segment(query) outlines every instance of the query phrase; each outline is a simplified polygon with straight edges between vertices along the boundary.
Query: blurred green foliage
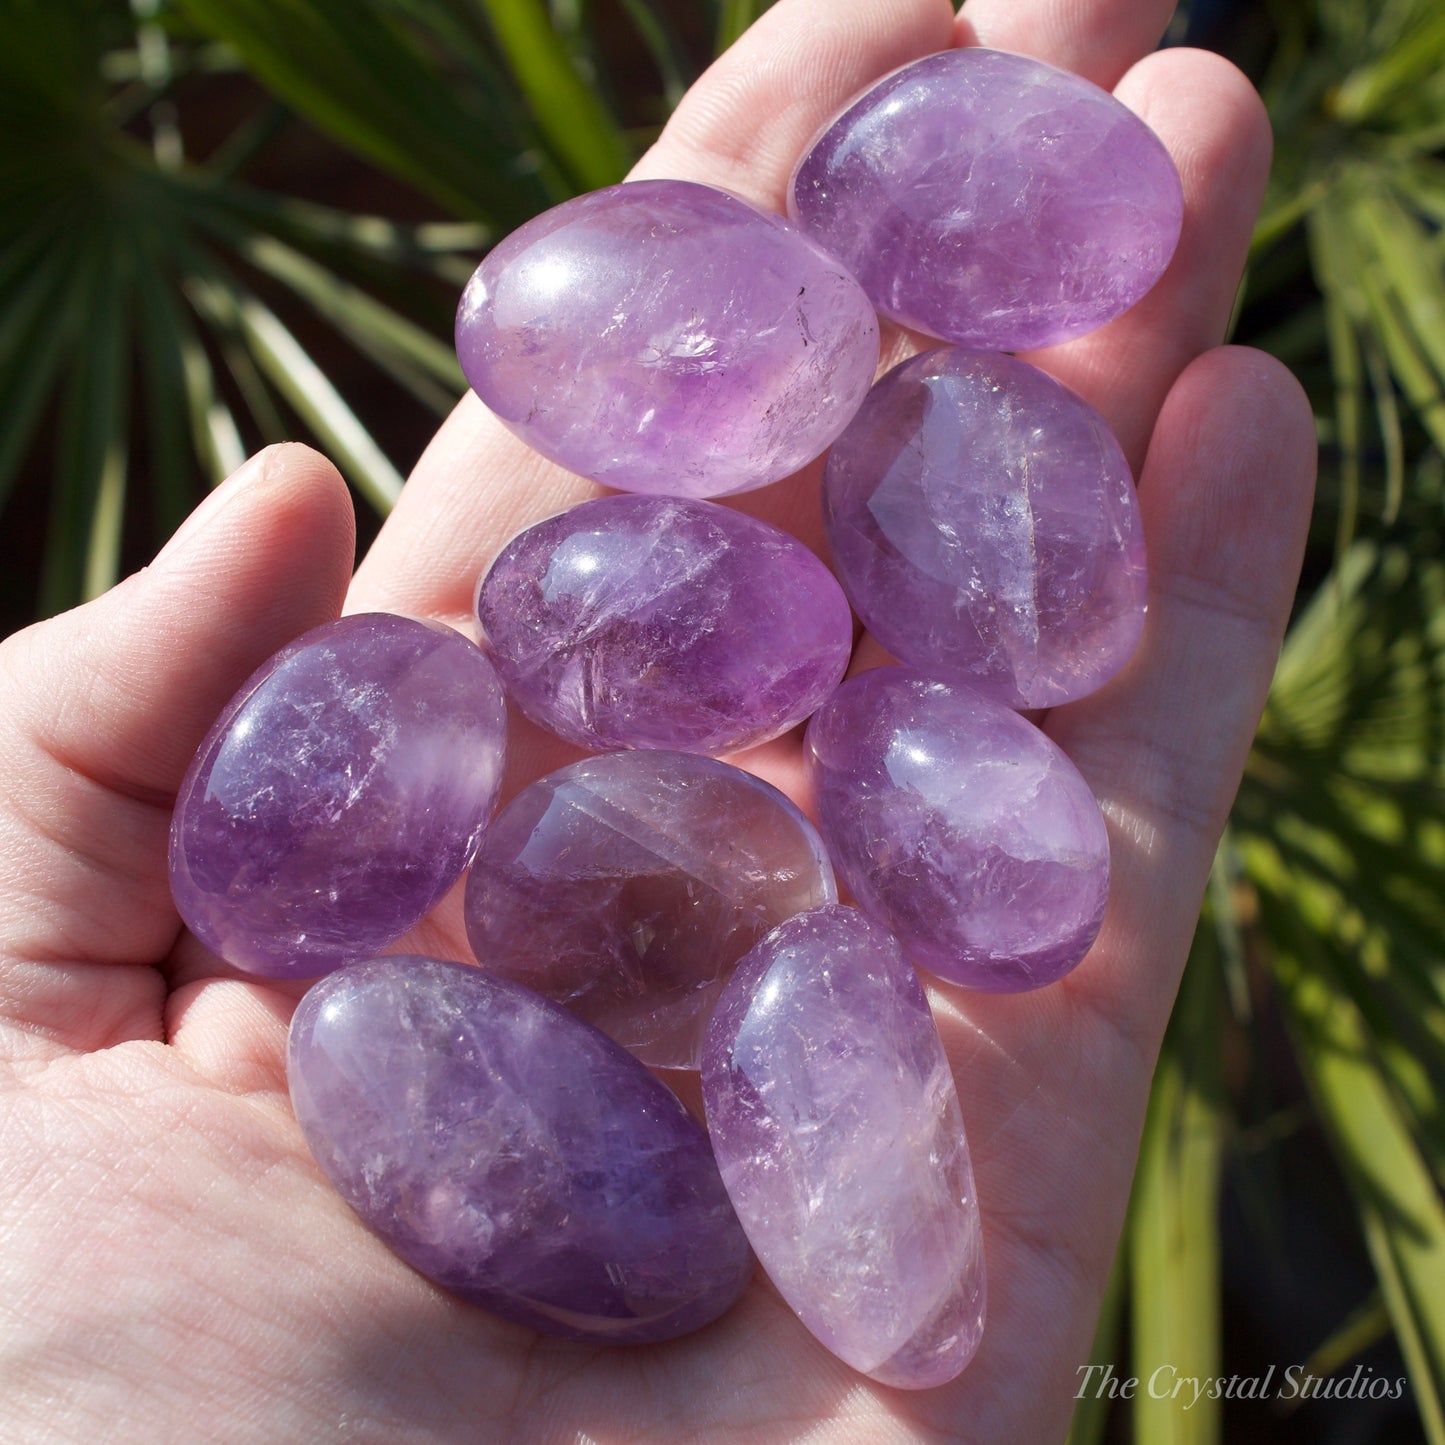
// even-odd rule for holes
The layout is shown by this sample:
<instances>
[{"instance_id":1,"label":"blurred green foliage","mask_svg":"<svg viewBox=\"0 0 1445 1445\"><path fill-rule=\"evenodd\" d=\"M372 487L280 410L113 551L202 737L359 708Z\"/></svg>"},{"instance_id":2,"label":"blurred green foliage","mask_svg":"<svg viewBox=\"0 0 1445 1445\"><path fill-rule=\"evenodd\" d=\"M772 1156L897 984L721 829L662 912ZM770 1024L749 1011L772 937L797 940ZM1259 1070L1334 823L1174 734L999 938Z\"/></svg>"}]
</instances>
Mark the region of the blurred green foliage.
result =
<instances>
[{"instance_id":1,"label":"blurred green foliage","mask_svg":"<svg viewBox=\"0 0 1445 1445\"><path fill-rule=\"evenodd\" d=\"M339 354L439 418L463 387L447 334L451 299L488 243L557 199L618 179L707 59L753 21L758 0L613 0L376 0L0 0L0 517L42 497L48 517L37 611L47 614L105 589L125 566L137 514L149 522L140 550L169 533L193 503L197 477L218 480L261 442L301 433L332 455L362 497L383 512L402 486L399 468L333 379ZM1249 1132L1318 1129L1331 1141L1379 1287L1321 1330L1310 1367L1342 1369L1388 1330L1399 1340L1426 1438L1445 1445L1445 611L1445 17L1436 0L1276 0L1235 9L1224 43L1256 77L1276 125L1277 161L1237 319L1237 335L1290 363L1312 394L1322 448L1321 499L1299 607L1226 840L1157 1073L1131 1209L1094 1356L1142 1378L1163 1360L1184 1375L1218 1376L1224 1354L1219 1200L1232 1152ZM278 141L303 131L390 185L406 222L284 193L255 178ZM1073 1438L1081 1444L1125 1428L1140 1445L1222 1439L1219 1402L1188 1411L1141 1400L1123 1425L1095 1400L1081 1403ZM1258 1118L1252 1087L1273 1047L1282 1026L1307 1103L1300 1117ZM7 525L7 554L37 550Z\"/></svg>"}]
</instances>

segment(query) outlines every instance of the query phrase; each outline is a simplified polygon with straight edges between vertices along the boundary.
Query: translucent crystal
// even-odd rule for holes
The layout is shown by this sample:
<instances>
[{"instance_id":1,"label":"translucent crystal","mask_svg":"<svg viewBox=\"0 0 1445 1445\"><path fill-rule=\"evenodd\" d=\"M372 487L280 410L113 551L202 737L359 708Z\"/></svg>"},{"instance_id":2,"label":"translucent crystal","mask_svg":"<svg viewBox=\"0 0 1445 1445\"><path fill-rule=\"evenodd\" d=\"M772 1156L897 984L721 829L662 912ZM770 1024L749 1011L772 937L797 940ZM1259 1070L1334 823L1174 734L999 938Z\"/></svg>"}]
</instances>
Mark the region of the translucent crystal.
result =
<instances>
[{"instance_id":1,"label":"translucent crystal","mask_svg":"<svg viewBox=\"0 0 1445 1445\"><path fill-rule=\"evenodd\" d=\"M533 719L577 745L598 750L639 747L716 753L757 744L784 732L809 716L842 678L852 647L852 618L842 591L828 569L797 540L763 522L717 504L660 497L612 496L590 501L532 527L508 543L481 582L477 606L488 647L507 690Z\"/></svg>"},{"instance_id":2,"label":"translucent crystal","mask_svg":"<svg viewBox=\"0 0 1445 1445\"><path fill-rule=\"evenodd\" d=\"M1112 677L1132 654L1143 629L1147 570L1138 504L1128 464L1103 418L1069 390L1032 365L1005 355L940 348L912 358L884 376L830 453L823 482L826 531L839 579L865 625L900 661L963 680L1011 707L1047 707L1082 697Z\"/></svg>"},{"instance_id":3,"label":"translucent crystal","mask_svg":"<svg viewBox=\"0 0 1445 1445\"><path fill-rule=\"evenodd\" d=\"M543 778L520 793L489 826L469 876L466 897L467 929L481 964L568 1006L654 1067L697 1068L707 1016L732 968L763 934L787 917L837 898L833 873L815 829L790 801L772 786L736 768L692 754L646 750L585 759Z\"/></svg>"},{"instance_id":4,"label":"translucent crystal","mask_svg":"<svg viewBox=\"0 0 1445 1445\"><path fill-rule=\"evenodd\" d=\"M886 76L825 128L801 161L790 186L789 211L817 241L853 271L880 312L901 324L959 344L995 351L1047 346L1092 331L1131 306L1151 288L1171 259L1181 229L1183 206L1179 176L1163 144L1130 110L1090 82L1027 57L968 47L924 58Z\"/></svg>"},{"instance_id":5,"label":"translucent crystal","mask_svg":"<svg viewBox=\"0 0 1445 1445\"><path fill-rule=\"evenodd\" d=\"M717 496L754 488L787 476L823 451L857 408L873 378L878 352L878 323L867 297L846 270L792 224L729 193L689 182L660 180L611 187L564 203L524 225L491 251L463 294L456 325L457 352L470 385L495 414L533 448L574 471L623 490L693 497Z\"/></svg>"},{"instance_id":6,"label":"translucent crystal","mask_svg":"<svg viewBox=\"0 0 1445 1445\"><path fill-rule=\"evenodd\" d=\"M979 1213L956 1088L919 979L887 932L852 909L831 906L798 916L773 931L748 955L724 991L708 1031L702 1079L708 1123L722 1176L753 1247L782 1295L821 1342L854 1368L888 1385L917 1388L943 1384L967 1366L984 1328L985 1286Z\"/></svg>"},{"instance_id":7,"label":"translucent crystal","mask_svg":"<svg viewBox=\"0 0 1445 1445\"><path fill-rule=\"evenodd\" d=\"M915 963L948 980L988 991L1019 992L1052 982L1078 964L1098 933L1108 895L1109 859L1105 822L1085 780L1057 745L1019 714L961 684L950 684L895 667L862 673L844 685L809 724L805 748L823 836L840 877L862 908L886 924Z\"/></svg>"},{"instance_id":8,"label":"translucent crystal","mask_svg":"<svg viewBox=\"0 0 1445 1445\"><path fill-rule=\"evenodd\" d=\"M204 945L237 967L261 975L306 977L376 953L417 923L461 876L496 800L505 752L505 713L500 685L490 664L475 644L443 625L382 614L360 614L312 630L275 655L244 684L205 738L180 788L171 830L170 870L173 895L182 918Z\"/></svg>"},{"instance_id":9,"label":"translucent crystal","mask_svg":"<svg viewBox=\"0 0 1445 1445\"><path fill-rule=\"evenodd\" d=\"M707 1138L675 1096L632 1057L582 1020L525 989L469 966L393 955L356 965L324 979L306 994L291 1023L287 1072L295 1113L316 1160L348 1205L403 1259L443 1288L533 1328L575 1339L612 1343L665 1340L708 1324L733 1303L752 1275L753 1260L723 1189Z\"/></svg>"}]
</instances>

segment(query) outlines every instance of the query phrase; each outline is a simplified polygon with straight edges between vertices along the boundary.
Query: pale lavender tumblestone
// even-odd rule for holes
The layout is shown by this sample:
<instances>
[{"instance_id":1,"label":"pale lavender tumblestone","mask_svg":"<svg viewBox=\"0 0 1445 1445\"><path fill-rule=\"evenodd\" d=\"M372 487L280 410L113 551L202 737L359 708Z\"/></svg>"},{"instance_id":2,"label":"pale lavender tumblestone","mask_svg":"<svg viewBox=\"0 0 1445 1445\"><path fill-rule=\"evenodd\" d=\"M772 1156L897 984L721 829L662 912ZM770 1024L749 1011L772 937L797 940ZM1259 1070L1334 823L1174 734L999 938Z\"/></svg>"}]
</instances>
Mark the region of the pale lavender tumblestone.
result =
<instances>
[{"instance_id":1,"label":"pale lavender tumblestone","mask_svg":"<svg viewBox=\"0 0 1445 1445\"><path fill-rule=\"evenodd\" d=\"M825 566L795 538L723 505L681 499L624 495L599 498L532 526L508 543L480 582L477 609L488 647L508 692L532 718L578 746L599 750L642 747L716 753L762 743L801 722L831 693L846 668L852 645L852 616L840 587Z\"/></svg>"},{"instance_id":2,"label":"pale lavender tumblestone","mask_svg":"<svg viewBox=\"0 0 1445 1445\"><path fill-rule=\"evenodd\" d=\"M232 699L202 744L179 790L170 839L170 884L181 917L204 945L238 968L270 977L308 977L378 952L419 921L463 873L497 797L504 758L506 720L500 683L481 649L456 632L437 623L381 614L359 614L313 629L266 662Z\"/></svg>"},{"instance_id":3,"label":"pale lavender tumblestone","mask_svg":"<svg viewBox=\"0 0 1445 1445\"><path fill-rule=\"evenodd\" d=\"M644 750L586 759L555 772L520 792L489 826L469 876L466 895L467 932L481 964L564 1004L654 1067L697 1068L708 1014L732 968L765 932L792 915L837 899L833 873L815 828L782 793L742 770L696 754Z\"/></svg>"},{"instance_id":4,"label":"pale lavender tumblestone","mask_svg":"<svg viewBox=\"0 0 1445 1445\"><path fill-rule=\"evenodd\" d=\"M1047 707L1077 699L1105 683L1131 657L1142 631L1146 598L1145 552L1138 503L1127 461L1104 420L1074 393L1037 368L1007 355L939 348L908 360L882 378L828 457L824 483L824 521L838 576L864 624L899 661L962 679L1013 708Z\"/></svg>"},{"instance_id":5,"label":"pale lavender tumblestone","mask_svg":"<svg viewBox=\"0 0 1445 1445\"><path fill-rule=\"evenodd\" d=\"M1136 303L1162 274L1177 244L1183 216L1182 187L1173 162L1159 139L1125 106L1088 81L1024 56L969 47L927 57L884 77L825 128L803 157L789 188L789 209L807 231L854 272L881 313L904 325L964 345L999 351L1052 345L1095 329Z\"/></svg>"},{"instance_id":6,"label":"pale lavender tumblestone","mask_svg":"<svg viewBox=\"0 0 1445 1445\"><path fill-rule=\"evenodd\" d=\"M416 957L393 956L357 964L321 980L302 1000L290 1025L288 1079L295 1113L314 1157L346 1202L402 1258L441 1287L535 1329L605 1344L670 1339L713 1321L733 1303L751 1278L753 1258L724 1191L707 1138L675 1096L631 1056L582 1020L524 988L471 967Z\"/></svg>"},{"instance_id":7,"label":"pale lavender tumblestone","mask_svg":"<svg viewBox=\"0 0 1445 1445\"><path fill-rule=\"evenodd\" d=\"M822 452L852 415L871 383L878 356L878 321L863 291L845 269L792 224L725 191L688 182L661 179L615 186L568 201L525 224L489 253L463 294L456 324L457 352L469 383L491 410L534 449L574 471L619 489L691 497L719 496L753 488L784 478Z\"/></svg>"},{"instance_id":8,"label":"pale lavender tumblestone","mask_svg":"<svg viewBox=\"0 0 1445 1445\"><path fill-rule=\"evenodd\" d=\"M839 875L861 907L888 925L915 963L945 979L983 990L1014 993L1051 983L1079 963L1099 931L1108 894L1109 858L1106 824L1086 782L1062 751L1024 717L968 688L889 666L865 673L847 682L811 721L805 741L806 762L816 793L821 832Z\"/></svg>"},{"instance_id":9,"label":"pale lavender tumblestone","mask_svg":"<svg viewBox=\"0 0 1445 1445\"><path fill-rule=\"evenodd\" d=\"M821 1342L852 1367L885 1384L919 1389L946 1383L965 1368L980 1341L985 1314L985 1278L979 1211L955 1085L919 978L886 931L854 910L833 905L800 915L768 934L746 958L725 989L709 1026L702 1078L708 1124L723 1180L757 1255L784 1298Z\"/></svg>"}]
</instances>

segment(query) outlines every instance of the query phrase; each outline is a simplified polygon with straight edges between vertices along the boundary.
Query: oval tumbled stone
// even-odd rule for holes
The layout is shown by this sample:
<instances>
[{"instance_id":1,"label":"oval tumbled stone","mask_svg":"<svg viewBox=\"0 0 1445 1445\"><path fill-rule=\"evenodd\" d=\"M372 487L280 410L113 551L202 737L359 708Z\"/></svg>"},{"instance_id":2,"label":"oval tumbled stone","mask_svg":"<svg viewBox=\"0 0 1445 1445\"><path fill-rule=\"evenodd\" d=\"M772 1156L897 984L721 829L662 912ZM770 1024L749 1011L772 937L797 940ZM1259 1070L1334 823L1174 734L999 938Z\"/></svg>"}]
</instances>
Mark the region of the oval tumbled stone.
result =
<instances>
[{"instance_id":1,"label":"oval tumbled stone","mask_svg":"<svg viewBox=\"0 0 1445 1445\"><path fill-rule=\"evenodd\" d=\"M1087 783L1061 749L1023 716L967 688L889 666L864 673L848 681L811 721L805 741L805 760L816 792L820 829L840 877L862 908L885 923L915 963L945 979L985 991L1018 992L1051 983L1079 963L1099 931L1108 894L1109 854L1106 825Z\"/></svg>"},{"instance_id":2,"label":"oval tumbled stone","mask_svg":"<svg viewBox=\"0 0 1445 1445\"><path fill-rule=\"evenodd\" d=\"M588 749L655 748L714 753L751 746L779 735L808 717L840 681L852 647L852 616L840 587L826 567L796 539L759 520L717 504L670 498L620 495L600 498L538 523L510 541L481 580L477 609L487 646L508 692L533 719L573 743Z\"/></svg>"},{"instance_id":3,"label":"oval tumbled stone","mask_svg":"<svg viewBox=\"0 0 1445 1445\"><path fill-rule=\"evenodd\" d=\"M535 1329L570 1338L609 1343L660 1341L697 1329L723 1314L747 1285L754 1262L726 1197L707 1138L676 1097L630 1055L582 1020L525 989L469 966L395 955L352 966L321 981L301 1000L290 1029L287 1078L296 1115L315 1159L346 1202L404 1260L444 1289Z\"/></svg>"},{"instance_id":4,"label":"oval tumbled stone","mask_svg":"<svg viewBox=\"0 0 1445 1445\"><path fill-rule=\"evenodd\" d=\"M1164 145L1132 111L1088 81L1024 56L967 47L927 57L886 76L826 127L801 161L789 189L789 210L818 242L852 269L880 312L903 325L960 344L994 351L1048 346L1092 331L1133 305L1153 286L1173 254L1181 230L1183 205L1180 178Z\"/></svg>"},{"instance_id":5,"label":"oval tumbled stone","mask_svg":"<svg viewBox=\"0 0 1445 1445\"><path fill-rule=\"evenodd\" d=\"M794 914L837 900L833 872L815 828L782 793L738 768L695 754L640 750L584 759L531 784L502 810L487 830L469 875L465 903L468 937L481 964L568 1006L653 1067L698 1068L707 1016L736 962L771 928Z\"/></svg>"},{"instance_id":6,"label":"oval tumbled stone","mask_svg":"<svg viewBox=\"0 0 1445 1445\"><path fill-rule=\"evenodd\" d=\"M725 1184L759 1259L786 1300L820 1341L852 1367L885 1384L919 1389L942 1384L964 1370L982 1337L985 1283L979 1212L956 1088L919 978L886 931L854 910L833 905L798 916L773 931L748 955L724 991L709 1027L702 1079L708 1126Z\"/></svg>"},{"instance_id":7,"label":"oval tumbled stone","mask_svg":"<svg viewBox=\"0 0 1445 1445\"><path fill-rule=\"evenodd\" d=\"M727 192L688 182L661 179L615 186L568 201L525 224L490 252L463 293L456 324L457 352L468 381L487 406L531 447L573 471L623 490L694 497L717 496L754 488L787 476L823 451L855 411L872 380L878 357L878 321L862 289L840 264L790 223Z\"/></svg>"},{"instance_id":8,"label":"oval tumbled stone","mask_svg":"<svg viewBox=\"0 0 1445 1445\"><path fill-rule=\"evenodd\" d=\"M484 653L468 639L441 624L385 614L357 614L312 630L276 654L242 686L205 738L180 788L170 838L170 884L181 918L204 945L241 970L274 977L310 977L379 951L420 921L462 875L497 798L505 752L506 720L501 687Z\"/></svg>"},{"instance_id":9,"label":"oval tumbled stone","mask_svg":"<svg viewBox=\"0 0 1445 1445\"><path fill-rule=\"evenodd\" d=\"M882 378L828 457L823 489L826 532L839 579L866 627L901 662L962 680L1013 708L1049 707L1085 696L1113 676L1132 655L1143 629L1147 583L1141 518L1128 462L1103 418L1074 393L1037 368L1008 355L940 348L905 361Z\"/></svg>"}]
</instances>

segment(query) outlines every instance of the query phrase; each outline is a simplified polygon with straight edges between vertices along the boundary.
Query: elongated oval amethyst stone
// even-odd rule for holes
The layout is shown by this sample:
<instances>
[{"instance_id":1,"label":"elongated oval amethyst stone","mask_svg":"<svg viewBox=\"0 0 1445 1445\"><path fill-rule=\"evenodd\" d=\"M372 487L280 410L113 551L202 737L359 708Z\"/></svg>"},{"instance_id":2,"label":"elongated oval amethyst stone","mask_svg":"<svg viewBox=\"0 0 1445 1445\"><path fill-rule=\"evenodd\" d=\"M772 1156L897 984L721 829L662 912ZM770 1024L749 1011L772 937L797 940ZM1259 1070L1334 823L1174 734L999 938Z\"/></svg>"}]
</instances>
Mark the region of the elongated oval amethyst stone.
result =
<instances>
[{"instance_id":1,"label":"elongated oval amethyst stone","mask_svg":"<svg viewBox=\"0 0 1445 1445\"><path fill-rule=\"evenodd\" d=\"M783 794L754 776L712 759L688 753L645 751L603 755L570 765L530 785L498 815L486 832L468 879L465 917L472 946L483 965L564 1004L654 1067L698 1068L706 1019L734 965L768 930L792 915L837 899L832 869L815 828Z\"/></svg>"},{"instance_id":2,"label":"elongated oval amethyst stone","mask_svg":"<svg viewBox=\"0 0 1445 1445\"><path fill-rule=\"evenodd\" d=\"M702 1077L707 1120L722 1177L758 1257L781 1293L815 1336L853 1368L888 1385L925 1389L953 1379L971 1360L984 1328L985 1280L979 1212L955 1084L919 978L886 931L854 910L834 905L795 917L774 930L749 954L725 989L709 1027Z\"/></svg>"},{"instance_id":3,"label":"elongated oval amethyst stone","mask_svg":"<svg viewBox=\"0 0 1445 1445\"><path fill-rule=\"evenodd\" d=\"M396 616L362 613L316 628L276 654L250 678L226 707L200 747L179 791L170 837L170 883L181 918L206 947L240 969L272 977L308 977L375 953L418 923L463 873L497 797L505 750L505 713L501 688L488 660L474 644L444 625Z\"/></svg>"},{"instance_id":4,"label":"elongated oval amethyst stone","mask_svg":"<svg viewBox=\"0 0 1445 1445\"><path fill-rule=\"evenodd\" d=\"M1106 824L1086 782L1062 751L1024 717L970 689L892 667L867 672L847 682L809 724L805 758L816 792L821 831L839 875L861 907L887 925L915 963L942 978L981 990L1017 993L1061 978L1081 960L1099 931L1108 894L1109 858Z\"/></svg>"},{"instance_id":5,"label":"elongated oval amethyst stone","mask_svg":"<svg viewBox=\"0 0 1445 1445\"><path fill-rule=\"evenodd\" d=\"M322 980L301 1000L290 1029L287 1072L295 1113L315 1159L347 1203L403 1259L442 1288L530 1327L562 1337L608 1343L657 1341L698 1329L727 1310L750 1280L754 1261L726 1197L707 1138L679 1101L637 1061L595 1029L546 999L474 968L419 957L391 956L358 964Z\"/></svg>"},{"instance_id":6,"label":"elongated oval amethyst stone","mask_svg":"<svg viewBox=\"0 0 1445 1445\"><path fill-rule=\"evenodd\" d=\"M868 299L846 269L790 223L724 191L688 182L661 179L615 186L566 202L525 224L488 254L463 294L455 327L458 354L468 381L487 406L531 447L575 472L622 490L693 497L719 496L754 488L787 476L823 451L857 408L873 378L878 352L878 323Z\"/></svg>"},{"instance_id":7,"label":"elongated oval amethyst stone","mask_svg":"<svg viewBox=\"0 0 1445 1445\"><path fill-rule=\"evenodd\" d=\"M853 271L880 312L903 325L959 344L993 350L1015 350L1056 344L1099 327L1137 302L1164 272L1179 238L1183 212L1181 180L1165 147L1136 115L1091 82L1023 56L969 47L923 58L882 79L829 124L806 153L789 186L789 211L815 239Z\"/></svg>"},{"instance_id":8,"label":"elongated oval amethyst stone","mask_svg":"<svg viewBox=\"0 0 1445 1445\"><path fill-rule=\"evenodd\" d=\"M841 589L827 568L796 539L765 523L718 504L661 497L609 496L582 504L523 531L505 547L480 583L477 610L490 652L508 691L532 719L579 746L592 749L657 748L712 753L742 748L776 737L809 716L842 678L853 644L851 614Z\"/></svg>"},{"instance_id":9,"label":"elongated oval amethyst stone","mask_svg":"<svg viewBox=\"0 0 1445 1445\"><path fill-rule=\"evenodd\" d=\"M940 348L910 359L883 377L829 455L823 488L826 530L840 582L867 628L900 662L959 678L1013 708L1048 707L1087 695L1113 676L1132 654L1143 629L1147 578L1138 503L1128 464L1102 416L1043 371L1008 355Z\"/></svg>"}]
</instances>

